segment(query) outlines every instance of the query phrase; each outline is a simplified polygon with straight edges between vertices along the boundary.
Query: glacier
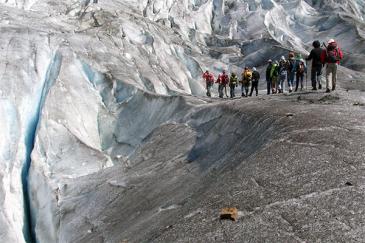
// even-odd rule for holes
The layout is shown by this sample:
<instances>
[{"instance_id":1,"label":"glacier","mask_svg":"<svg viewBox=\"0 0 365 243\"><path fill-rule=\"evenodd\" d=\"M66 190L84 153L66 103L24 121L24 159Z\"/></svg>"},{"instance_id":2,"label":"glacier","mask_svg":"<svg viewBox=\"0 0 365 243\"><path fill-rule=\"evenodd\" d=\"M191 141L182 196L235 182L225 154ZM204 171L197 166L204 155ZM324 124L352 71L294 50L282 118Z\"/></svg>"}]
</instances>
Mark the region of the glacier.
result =
<instances>
[{"instance_id":1,"label":"glacier","mask_svg":"<svg viewBox=\"0 0 365 243\"><path fill-rule=\"evenodd\" d=\"M364 163L365 129L364 125L365 35L365 2L355 0L344 1L338 0L311 1L297 0L140 0L59 1L51 0L0 0L0 50L0 127L0 242L198 242L287 241L291 242L322 241L360 241L365 238L364 211ZM205 68L217 74L223 69L239 73L244 66L256 66L263 76L268 58L276 59L292 50L308 55L313 39L335 38L345 53L339 75L341 89L330 95L307 92L298 94L222 101L205 97L205 85L200 77ZM220 222L216 217L220 207L234 205L240 209L240 223ZM259 84L264 90L264 79Z\"/></svg>"}]
</instances>

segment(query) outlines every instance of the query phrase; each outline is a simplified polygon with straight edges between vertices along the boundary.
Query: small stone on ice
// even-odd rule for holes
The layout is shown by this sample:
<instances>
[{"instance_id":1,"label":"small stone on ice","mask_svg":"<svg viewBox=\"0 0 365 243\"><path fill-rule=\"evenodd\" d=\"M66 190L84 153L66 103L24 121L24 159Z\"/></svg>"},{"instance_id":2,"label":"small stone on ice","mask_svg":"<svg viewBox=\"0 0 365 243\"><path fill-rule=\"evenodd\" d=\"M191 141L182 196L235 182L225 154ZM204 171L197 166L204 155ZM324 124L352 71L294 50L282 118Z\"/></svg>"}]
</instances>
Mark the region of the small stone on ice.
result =
<instances>
[{"instance_id":1,"label":"small stone on ice","mask_svg":"<svg viewBox=\"0 0 365 243\"><path fill-rule=\"evenodd\" d=\"M234 207L232 208L225 208L221 209L220 214L220 219L229 219L235 221L237 221L238 217L238 209Z\"/></svg>"}]
</instances>

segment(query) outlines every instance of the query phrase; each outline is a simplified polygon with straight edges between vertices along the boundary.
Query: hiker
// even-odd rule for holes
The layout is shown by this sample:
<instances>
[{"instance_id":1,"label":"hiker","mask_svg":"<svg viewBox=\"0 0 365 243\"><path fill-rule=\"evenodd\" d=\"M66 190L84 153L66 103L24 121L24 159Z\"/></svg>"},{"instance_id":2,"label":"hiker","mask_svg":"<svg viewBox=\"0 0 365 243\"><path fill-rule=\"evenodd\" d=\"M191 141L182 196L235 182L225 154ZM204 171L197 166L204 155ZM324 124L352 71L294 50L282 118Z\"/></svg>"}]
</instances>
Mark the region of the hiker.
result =
<instances>
[{"instance_id":1,"label":"hiker","mask_svg":"<svg viewBox=\"0 0 365 243\"><path fill-rule=\"evenodd\" d=\"M206 84L206 91L207 89L206 95L209 97L211 97L211 89L214 83L214 75L207 70L206 71L203 75L203 79L205 80Z\"/></svg>"},{"instance_id":2,"label":"hiker","mask_svg":"<svg viewBox=\"0 0 365 243\"><path fill-rule=\"evenodd\" d=\"M278 86L278 91L279 93L283 93L284 91L285 81L287 78L287 67L288 65L286 60L284 56L282 56L279 63L279 68L278 73L279 71Z\"/></svg>"},{"instance_id":3,"label":"hiker","mask_svg":"<svg viewBox=\"0 0 365 243\"><path fill-rule=\"evenodd\" d=\"M304 86L303 84L304 78L305 73L307 72L307 68L304 60L303 59L299 59L296 65L295 71L296 69L296 85L295 92L297 92L298 91L299 83L301 84L301 90L303 90Z\"/></svg>"},{"instance_id":4,"label":"hiker","mask_svg":"<svg viewBox=\"0 0 365 243\"><path fill-rule=\"evenodd\" d=\"M321 58L321 62L326 65L326 93L327 93L331 92L329 83L330 83L329 77L332 75L332 91L336 90L337 72L338 66L340 62L341 59L343 59L343 53L335 41L335 40L331 39L328 41L328 45L325 50L322 51Z\"/></svg>"},{"instance_id":5,"label":"hiker","mask_svg":"<svg viewBox=\"0 0 365 243\"><path fill-rule=\"evenodd\" d=\"M252 77L252 71L247 67L246 66L242 74L242 78L241 82L242 86L241 87L242 97L248 97L248 93L249 87Z\"/></svg>"},{"instance_id":6,"label":"hiker","mask_svg":"<svg viewBox=\"0 0 365 243\"><path fill-rule=\"evenodd\" d=\"M239 86L238 85L238 79L236 74L232 72L230 78L229 84L230 90L230 98L232 98L232 100L235 96L235 87Z\"/></svg>"},{"instance_id":7,"label":"hiker","mask_svg":"<svg viewBox=\"0 0 365 243\"><path fill-rule=\"evenodd\" d=\"M294 68L296 75L295 74L296 78L295 91L296 93L298 90L299 84L300 82L300 87L302 91L304 88L303 82L304 80L304 74L308 73L307 72L307 67L304 60L303 59L301 54L297 54L295 64L295 68Z\"/></svg>"},{"instance_id":8,"label":"hiker","mask_svg":"<svg viewBox=\"0 0 365 243\"><path fill-rule=\"evenodd\" d=\"M222 98L223 98L224 94L223 93L224 88L225 90L227 83L228 85L229 80L228 75L227 75L225 70L224 69L220 75L219 73L219 75L216 82L216 83L220 84L218 85L218 89L219 97Z\"/></svg>"},{"instance_id":9,"label":"hiker","mask_svg":"<svg viewBox=\"0 0 365 243\"><path fill-rule=\"evenodd\" d=\"M270 72L270 77L272 85L272 94L276 94L277 92L277 86L279 75L279 65L278 61L275 61L272 66Z\"/></svg>"},{"instance_id":10,"label":"hiker","mask_svg":"<svg viewBox=\"0 0 365 243\"><path fill-rule=\"evenodd\" d=\"M293 52L289 52L288 58L289 57L288 61L287 70L287 76L289 89L289 93L291 93L293 90L295 74L295 56Z\"/></svg>"},{"instance_id":11,"label":"hiker","mask_svg":"<svg viewBox=\"0 0 365 243\"><path fill-rule=\"evenodd\" d=\"M272 66L273 64L272 65L272 61L270 58L268 61L268 65L266 70L266 74L267 90L267 95L270 95L272 85L271 76L270 78L271 74L270 76Z\"/></svg>"},{"instance_id":12,"label":"hiker","mask_svg":"<svg viewBox=\"0 0 365 243\"><path fill-rule=\"evenodd\" d=\"M253 67L252 70L252 84L250 94L249 96L251 97L254 90L254 88L256 92L256 96L258 96L258 86L260 78L260 74L259 73L255 67Z\"/></svg>"},{"instance_id":13,"label":"hiker","mask_svg":"<svg viewBox=\"0 0 365 243\"><path fill-rule=\"evenodd\" d=\"M319 46L321 46L320 42L317 40L315 40L312 44L314 48L314 49L311 50L310 54L306 59L307 61L312 60L311 70L311 74L312 90L317 90L317 83L318 85L318 89L322 89L321 81L322 69L321 55L323 51L323 49Z\"/></svg>"}]
</instances>

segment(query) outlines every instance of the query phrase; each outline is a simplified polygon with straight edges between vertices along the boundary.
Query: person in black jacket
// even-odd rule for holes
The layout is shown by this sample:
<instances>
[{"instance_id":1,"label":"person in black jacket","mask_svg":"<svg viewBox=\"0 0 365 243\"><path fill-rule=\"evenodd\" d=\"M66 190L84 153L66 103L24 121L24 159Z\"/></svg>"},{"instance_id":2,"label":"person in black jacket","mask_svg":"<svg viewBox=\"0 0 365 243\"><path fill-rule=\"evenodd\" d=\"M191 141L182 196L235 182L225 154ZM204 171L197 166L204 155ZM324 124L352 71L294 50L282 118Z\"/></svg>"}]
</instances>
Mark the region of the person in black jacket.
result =
<instances>
[{"instance_id":1,"label":"person in black jacket","mask_svg":"<svg viewBox=\"0 0 365 243\"><path fill-rule=\"evenodd\" d=\"M272 61L270 58L268 61L268 65L266 70L266 74L267 90L267 94L270 95L271 87L272 87L271 72L272 67L273 63L272 65Z\"/></svg>"},{"instance_id":2,"label":"person in black jacket","mask_svg":"<svg viewBox=\"0 0 365 243\"><path fill-rule=\"evenodd\" d=\"M259 73L255 67L253 67L252 72L253 70L252 75L252 84L250 93L249 97L250 95L251 97L254 90L254 88L256 92L256 96L258 96L258 86L260 78L260 74Z\"/></svg>"},{"instance_id":3,"label":"person in black jacket","mask_svg":"<svg viewBox=\"0 0 365 243\"><path fill-rule=\"evenodd\" d=\"M313 42L313 47L315 48L311 50L310 54L306 59L307 61L312 60L311 76L312 86L312 90L317 90L317 83L318 85L318 89L321 89L322 87L321 83L322 67L321 59L320 58L323 51L323 49L319 46L321 45L319 41L317 40Z\"/></svg>"}]
</instances>

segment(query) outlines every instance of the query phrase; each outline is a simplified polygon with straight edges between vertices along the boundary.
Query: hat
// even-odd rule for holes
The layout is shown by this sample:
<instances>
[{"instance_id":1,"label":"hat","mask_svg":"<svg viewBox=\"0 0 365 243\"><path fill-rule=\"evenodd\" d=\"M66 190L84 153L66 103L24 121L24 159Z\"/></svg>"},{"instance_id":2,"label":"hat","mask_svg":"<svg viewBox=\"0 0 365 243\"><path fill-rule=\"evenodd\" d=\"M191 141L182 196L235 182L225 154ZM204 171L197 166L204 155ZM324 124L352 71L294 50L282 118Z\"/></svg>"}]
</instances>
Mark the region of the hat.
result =
<instances>
[{"instance_id":1,"label":"hat","mask_svg":"<svg viewBox=\"0 0 365 243\"><path fill-rule=\"evenodd\" d=\"M270 59L267 61L270 63L273 61Z\"/></svg>"},{"instance_id":2,"label":"hat","mask_svg":"<svg viewBox=\"0 0 365 243\"><path fill-rule=\"evenodd\" d=\"M285 57L283 56L281 56L281 60L285 61Z\"/></svg>"},{"instance_id":3,"label":"hat","mask_svg":"<svg viewBox=\"0 0 365 243\"><path fill-rule=\"evenodd\" d=\"M334 39L330 39L328 42L328 44L334 43L336 41Z\"/></svg>"},{"instance_id":4,"label":"hat","mask_svg":"<svg viewBox=\"0 0 365 243\"><path fill-rule=\"evenodd\" d=\"M255 71L257 70L256 67L253 67L252 70Z\"/></svg>"}]
</instances>

